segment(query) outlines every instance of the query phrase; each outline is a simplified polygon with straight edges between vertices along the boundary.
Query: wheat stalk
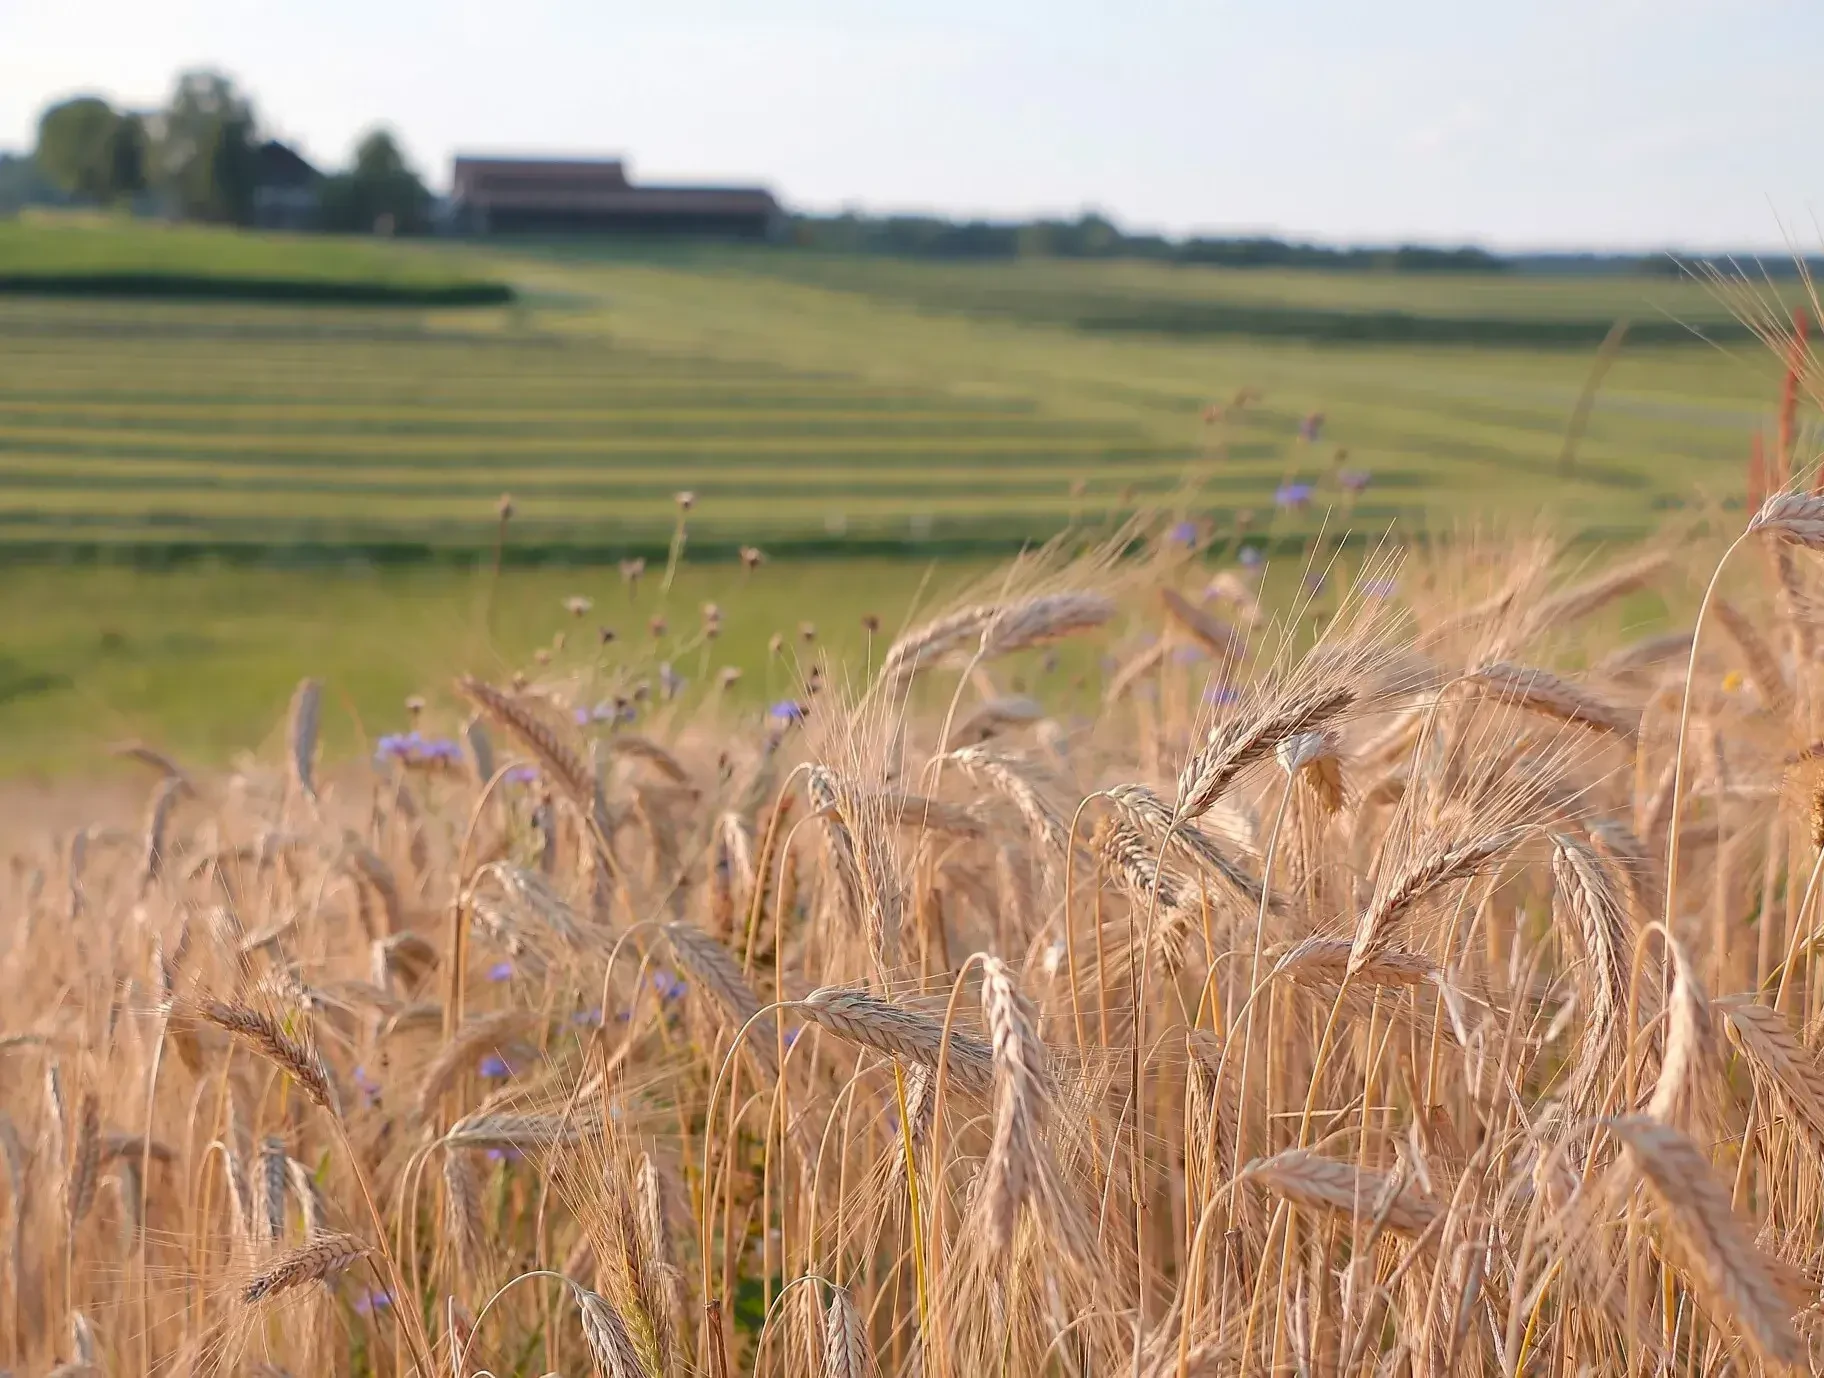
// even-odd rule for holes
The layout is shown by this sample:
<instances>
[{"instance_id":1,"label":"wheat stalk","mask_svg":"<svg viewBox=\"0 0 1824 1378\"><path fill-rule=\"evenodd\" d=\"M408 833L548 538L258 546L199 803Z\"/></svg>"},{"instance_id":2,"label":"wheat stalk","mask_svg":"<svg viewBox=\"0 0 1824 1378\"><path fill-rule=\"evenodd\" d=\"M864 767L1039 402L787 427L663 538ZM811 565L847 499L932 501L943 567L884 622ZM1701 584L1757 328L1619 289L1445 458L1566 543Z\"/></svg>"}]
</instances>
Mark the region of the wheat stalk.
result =
<instances>
[{"instance_id":1,"label":"wheat stalk","mask_svg":"<svg viewBox=\"0 0 1824 1378\"><path fill-rule=\"evenodd\" d=\"M1478 873L1489 861L1502 855L1526 834L1522 827L1507 827L1459 842L1441 842L1411 858L1406 864L1392 871L1357 920L1354 946L1359 964L1386 942L1388 931L1400 917L1421 899L1442 886Z\"/></svg>"},{"instance_id":2,"label":"wheat stalk","mask_svg":"<svg viewBox=\"0 0 1824 1378\"><path fill-rule=\"evenodd\" d=\"M239 1293L242 1302L249 1305L261 1303L311 1283L328 1281L371 1252L370 1246L354 1236L343 1233L331 1233L303 1246L280 1255L245 1283Z\"/></svg>"},{"instance_id":3,"label":"wheat stalk","mask_svg":"<svg viewBox=\"0 0 1824 1378\"><path fill-rule=\"evenodd\" d=\"M1688 1272L1715 1306L1730 1315L1765 1356L1785 1364L1802 1364L1806 1351L1793 1327L1792 1309L1780 1268L1756 1248L1751 1231L1734 1213L1728 1193L1692 1141L1676 1129L1647 1117L1622 1117L1608 1123L1664 1208L1671 1232L1681 1245Z\"/></svg>"},{"instance_id":4,"label":"wheat stalk","mask_svg":"<svg viewBox=\"0 0 1824 1378\"><path fill-rule=\"evenodd\" d=\"M970 1095L986 1098L993 1083L994 1061L991 1047L973 1036L951 1028L946 1041L943 1021L917 1010L882 999L858 989L827 986L813 991L795 1006L810 1022L852 1043L935 1070L942 1048L949 1082Z\"/></svg>"},{"instance_id":5,"label":"wheat stalk","mask_svg":"<svg viewBox=\"0 0 1824 1378\"><path fill-rule=\"evenodd\" d=\"M1439 1216L1438 1206L1409 1191L1391 1175L1331 1159L1303 1149L1293 1149L1249 1163L1243 1170L1243 1180L1252 1181L1297 1204L1343 1212L1365 1223L1380 1223L1397 1232L1416 1235L1425 1231Z\"/></svg>"},{"instance_id":6,"label":"wheat stalk","mask_svg":"<svg viewBox=\"0 0 1824 1378\"><path fill-rule=\"evenodd\" d=\"M1824 1074L1811 1050L1800 1041L1779 1011L1744 996L1733 996L1715 1002L1730 1041L1744 1057L1757 1083L1771 1094L1803 1132L1804 1139L1814 1156L1824 1162Z\"/></svg>"},{"instance_id":7,"label":"wheat stalk","mask_svg":"<svg viewBox=\"0 0 1824 1378\"><path fill-rule=\"evenodd\" d=\"M339 1099L334 1082L326 1065L316 1053L281 1027L272 1017L241 1003L207 999L197 1007L196 1013L205 1021L246 1042L254 1051L292 1078L316 1104L333 1115L340 1115Z\"/></svg>"},{"instance_id":8,"label":"wheat stalk","mask_svg":"<svg viewBox=\"0 0 1824 1378\"><path fill-rule=\"evenodd\" d=\"M945 744L945 751L955 751L964 747L981 745L1011 728L1036 721L1044 716L1041 706L1033 699L1022 696L992 698L979 704L955 726Z\"/></svg>"},{"instance_id":9,"label":"wheat stalk","mask_svg":"<svg viewBox=\"0 0 1824 1378\"><path fill-rule=\"evenodd\" d=\"M1587 1026L1571 1081L1575 1096L1587 1096L1628 1036L1625 1024L1634 934L1620 899L1595 853L1566 836L1554 836L1553 869L1557 912L1579 936L1589 973L1583 983L1587 1004Z\"/></svg>"},{"instance_id":10,"label":"wheat stalk","mask_svg":"<svg viewBox=\"0 0 1824 1378\"><path fill-rule=\"evenodd\" d=\"M646 1378L647 1372L622 1317L604 1297L572 1281L570 1287L577 1305L581 1326L592 1356L605 1378Z\"/></svg>"},{"instance_id":11,"label":"wheat stalk","mask_svg":"<svg viewBox=\"0 0 1824 1378\"><path fill-rule=\"evenodd\" d=\"M1746 528L1747 532L1768 534L1781 541L1813 549L1824 549L1824 497L1801 493L1778 493L1768 497Z\"/></svg>"},{"instance_id":12,"label":"wheat stalk","mask_svg":"<svg viewBox=\"0 0 1824 1378\"><path fill-rule=\"evenodd\" d=\"M872 1368L864 1325L848 1290L833 1286L824 1327L824 1361L822 1378L868 1378Z\"/></svg>"},{"instance_id":13,"label":"wheat stalk","mask_svg":"<svg viewBox=\"0 0 1824 1378\"><path fill-rule=\"evenodd\" d=\"M1040 1137L1049 1087L1046 1050L1038 1032L1036 1012L1017 987L1004 961L989 955L982 960L982 1007L992 1042L995 1125L985 1169L982 1193L983 1215L991 1245L1003 1253L1011 1249L1021 1209L1036 1190L1043 1169Z\"/></svg>"},{"instance_id":14,"label":"wheat stalk","mask_svg":"<svg viewBox=\"0 0 1824 1378\"><path fill-rule=\"evenodd\" d=\"M692 975L737 1029L753 1024L745 1041L746 1051L769 1078L777 1073L777 1029L771 1016L755 1019L763 1005L744 978L740 966L729 951L706 932L684 922L665 925L663 930L677 959Z\"/></svg>"},{"instance_id":15,"label":"wheat stalk","mask_svg":"<svg viewBox=\"0 0 1824 1378\"><path fill-rule=\"evenodd\" d=\"M317 799L314 771L319 732L322 684L319 680L307 678L300 681L292 696L288 718L287 744L288 748L287 760L293 787L313 804Z\"/></svg>"},{"instance_id":16,"label":"wheat stalk","mask_svg":"<svg viewBox=\"0 0 1824 1378\"><path fill-rule=\"evenodd\" d=\"M1308 685L1296 681L1213 733L1207 746L1188 760L1179 775L1174 817L1178 821L1200 818L1210 810L1244 769L1271 756L1281 741L1292 736L1321 729L1358 702L1358 689L1346 683L1316 683Z\"/></svg>"},{"instance_id":17,"label":"wheat stalk","mask_svg":"<svg viewBox=\"0 0 1824 1378\"><path fill-rule=\"evenodd\" d=\"M1466 682L1486 688L1502 703L1517 706L1545 716L1604 732L1632 741L1638 734L1638 719L1566 680L1541 669L1498 661L1482 665L1466 676Z\"/></svg>"}]
</instances>

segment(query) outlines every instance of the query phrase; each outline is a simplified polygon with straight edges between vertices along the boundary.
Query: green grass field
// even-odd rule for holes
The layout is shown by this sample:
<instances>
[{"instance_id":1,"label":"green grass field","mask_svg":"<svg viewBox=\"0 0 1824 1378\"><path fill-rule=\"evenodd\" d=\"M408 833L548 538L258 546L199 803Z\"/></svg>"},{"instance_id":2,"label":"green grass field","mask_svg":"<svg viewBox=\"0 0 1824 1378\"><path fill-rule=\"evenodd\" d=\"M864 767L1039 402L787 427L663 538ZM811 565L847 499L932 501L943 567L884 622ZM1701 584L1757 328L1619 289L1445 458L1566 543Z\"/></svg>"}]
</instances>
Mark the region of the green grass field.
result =
<instances>
[{"instance_id":1,"label":"green grass field","mask_svg":"<svg viewBox=\"0 0 1824 1378\"><path fill-rule=\"evenodd\" d=\"M69 296L323 300L432 304L492 301L503 295L502 285L464 255L341 237L262 234L191 225L132 221L96 214L56 213L0 222L0 293Z\"/></svg>"},{"instance_id":2,"label":"green grass field","mask_svg":"<svg viewBox=\"0 0 1824 1378\"><path fill-rule=\"evenodd\" d=\"M1295 540L1344 503L1336 465L1373 476L1346 520L1357 529L1444 530L1549 512L1586 537L1628 539L1674 511L1739 495L1750 431L1764 423L1780 366L1697 284L1674 279L1290 275L1149 265L1063 262L944 265L723 248L693 251L518 246L511 250L300 240L296 271L348 272L349 256L377 255L368 270L510 281L521 298L511 307L447 310L0 297L0 771L66 764L121 734L216 754L273 719L300 673L326 673L364 717L392 712L405 691L548 634L571 584L615 582L600 564L634 552L662 554L683 488L697 492L680 607L754 599L717 652L764 685L766 638L803 609L850 622L869 610L890 617L933 561L1045 538L1071 520L1105 523L1137 505L1164 504L1231 531L1238 512L1255 512L1250 538ZM197 253L191 232L270 266L292 242L212 232L0 226L0 273L24 233L42 256ZM497 499L515 495L509 558L573 565L509 577L484 637L470 622ZM1605 380L1572 466L1560 467L1565 432L1596 347L1617 316L1640 323ZM741 588L731 548L752 541L775 555L752 589ZM1297 478L1317 486L1305 512L1275 512L1274 487ZM1202 412L1246 387L1260 399L1212 426ZM1311 410L1326 416L1321 442L1296 438ZM206 555L213 563L154 574L146 567Z\"/></svg>"}]
</instances>

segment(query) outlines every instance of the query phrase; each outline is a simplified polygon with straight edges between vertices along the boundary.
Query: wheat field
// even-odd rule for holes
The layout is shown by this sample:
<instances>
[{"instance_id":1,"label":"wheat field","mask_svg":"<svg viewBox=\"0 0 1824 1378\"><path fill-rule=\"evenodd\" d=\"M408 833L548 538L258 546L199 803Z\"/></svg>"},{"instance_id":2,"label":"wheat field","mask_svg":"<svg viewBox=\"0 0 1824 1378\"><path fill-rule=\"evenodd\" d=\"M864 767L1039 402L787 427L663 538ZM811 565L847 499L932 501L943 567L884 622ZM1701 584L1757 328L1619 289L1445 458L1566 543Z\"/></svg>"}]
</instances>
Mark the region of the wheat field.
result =
<instances>
[{"instance_id":1,"label":"wheat field","mask_svg":"<svg viewBox=\"0 0 1824 1378\"><path fill-rule=\"evenodd\" d=\"M147 795L143 825L15 837L6 895L0 1359L12 1372L673 1376L1772 1373L1824 1360L1819 879L1824 810L1816 609L1824 595L1824 501L1797 490L1700 518L1605 563L1568 557L1544 536L1315 548L1284 605L1166 519L1096 542L1069 533L898 629L884 628L865 675L835 662L809 629L790 648L793 690L764 710L737 696L678 699L636 646L606 656L583 622L514 669L447 683L365 762L326 761L318 748L334 685L299 683L281 743L214 771L135 745ZM1683 627L1623 641L1617 601L1646 588L1701 612ZM1056 657L1100 664L1093 703L1060 698Z\"/></svg>"}]
</instances>

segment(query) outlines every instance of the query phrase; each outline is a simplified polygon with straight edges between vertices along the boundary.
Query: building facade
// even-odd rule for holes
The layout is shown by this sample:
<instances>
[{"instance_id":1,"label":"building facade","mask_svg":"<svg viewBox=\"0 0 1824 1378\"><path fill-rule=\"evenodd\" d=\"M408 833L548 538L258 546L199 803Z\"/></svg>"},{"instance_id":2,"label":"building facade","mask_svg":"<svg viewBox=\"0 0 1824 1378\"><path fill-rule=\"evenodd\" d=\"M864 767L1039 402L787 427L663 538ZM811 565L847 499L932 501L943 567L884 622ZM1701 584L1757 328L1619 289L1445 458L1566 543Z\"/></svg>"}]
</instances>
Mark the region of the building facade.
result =
<instances>
[{"instance_id":1,"label":"building facade","mask_svg":"<svg viewBox=\"0 0 1824 1378\"><path fill-rule=\"evenodd\" d=\"M770 191L761 187L634 185L621 160L504 159L458 156L454 163L450 212L452 226L462 232L478 234L614 234L762 239L774 234L782 222L781 209Z\"/></svg>"}]
</instances>

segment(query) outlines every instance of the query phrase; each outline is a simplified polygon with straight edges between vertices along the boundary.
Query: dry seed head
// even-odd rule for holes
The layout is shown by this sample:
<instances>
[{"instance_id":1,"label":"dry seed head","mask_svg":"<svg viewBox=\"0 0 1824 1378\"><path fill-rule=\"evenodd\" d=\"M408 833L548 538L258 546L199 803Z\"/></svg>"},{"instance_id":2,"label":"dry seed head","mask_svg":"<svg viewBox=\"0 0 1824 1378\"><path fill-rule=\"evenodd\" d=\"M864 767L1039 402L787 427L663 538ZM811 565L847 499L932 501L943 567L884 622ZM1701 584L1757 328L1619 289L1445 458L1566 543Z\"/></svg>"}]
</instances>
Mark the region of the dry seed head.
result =
<instances>
[{"instance_id":1,"label":"dry seed head","mask_svg":"<svg viewBox=\"0 0 1824 1378\"><path fill-rule=\"evenodd\" d=\"M570 1286L577 1305L582 1330L592 1355L604 1378L646 1378L646 1370L622 1317L606 1299L572 1281Z\"/></svg>"},{"instance_id":2,"label":"dry seed head","mask_svg":"<svg viewBox=\"0 0 1824 1378\"><path fill-rule=\"evenodd\" d=\"M442 1174L445 1236L450 1245L456 1269L462 1274L474 1270L481 1258L486 1242L485 1226L482 1216L482 1186L473 1161L467 1151L446 1146L442 1155Z\"/></svg>"},{"instance_id":3,"label":"dry seed head","mask_svg":"<svg viewBox=\"0 0 1824 1378\"><path fill-rule=\"evenodd\" d=\"M262 1243L271 1244L283 1238L285 1223L285 1210L290 1162L283 1139L270 1135L262 1139L258 1157L259 1199L253 1222L256 1236Z\"/></svg>"},{"instance_id":4,"label":"dry seed head","mask_svg":"<svg viewBox=\"0 0 1824 1378\"><path fill-rule=\"evenodd\" d=\"M66 1210L69 1229L73 1232L86 1215L94 1199L99 1177L101 1140L99 1103L94 1093L85 1093L82 1098L77 1119L76 1140L71 1161L68 1168Z\"/></svg>"},{"instance_id":5,"label":"dry seed head","mask_svg":"<svg viewBox=\"0 0 1824 1378\"><path fill-rule=\"evenodd\" d=\"M1649 553L1601 572L1585 581L1563 589L1538 601L1527 614L1522 635L1527 637L1578 621L1618 598L1647 584L1671 564L1671 557L1666 551Z\"/></svg>"},{"instance_id":6,"label":"dry seed head","mask_svg":"<svg viewBox=\"0 0 1824 1378\"><path fill-rule=\"evenodd\" d=\"M1570 922L1564 926L1576 933L1584 954L1585 1031L1572 1077L1573 1092L1580 1098L1596 1089L1599 1076L1626 1039L1623 1023L1626 1017L1634 932L1621 899L1596 853L1566 836L1554 836L1553 866L1555 911Z\"/></svg>"},{"instance_id":7,"label":"dry seed head","mask_svg":"<svg viewBox=\"0 0 1824 1378\"><path fill-rule=\"evenodd\" d=\"M1005 962L989 955L983 962L982 1005L992 1039L995 1127L985 1168L982 1198L985 1222L992 1246L1004 1253L1011 1248L1021 1209L1039 1187L1043 1169L1041 1133L1049 1090L1046 1049L1039 1036L1037 1014L1017 987Z\"/></svg>"},{"instance_id":8,"label":"dry seed head","mask_svg":"<svg viewBox=\"0 0 1824 1378\"><path fill-rule=\"evenodd\" d=\"M931 1015L851 988L827 987L812 991L797 1007L810 1022L852 1043L934 1069L942 1046L947 1066L947 1084L977 1098L987 1096L993 1082L994 1058L990 1046L974 1036L952 1028L945 1043L943 1021Z\"/></svg>"},{"instance_id":9,"label":"dry seed head","mask_svg":"<svg viewBox=\"0 0 1824 1378\"><path fill-rule=\"evenodd\" d=\"M287 1181L293 1197L297 1203L304 1223L304 1235L307 1243L318 1240L329 1234L327 1204L309 1167L296 1159L288 1159L286 1166Z\"/></svg>"},{"instance_id":10,"label":"dry seed head","mask_svg":"<svg viewBox=\"0 0 1824 1378\"><path fill-rule=\"evenodd\" d=\"M1036 769L1027 762L977 746L953 751L946 759L956 764L968 778L993 790L1007 800L1027 824L1035 843L1043 853L1063 854L1068 836L1068 824L1047 798Z\"/></svg>"},{"instance_id":11,"label":"dry seed head","mask_svg":"<svg viewBox=\"0 0 1824 1378\"><path fill-rule=\"evenodd\" d=\"M1747 532L1769 534L1783 541L1813 549L1824 549L1824 497L1801 493L1778 493L1769 497L1749 523Z\"/></svg>"},{"instance_id":12,"label":"dry seed head","mask_svg":"<svg viewBox=\"0 0 1824 1378\"><path fill-rule=\"evenodd\" d=\"M300 681L291 699L287 737L288 751L287 760L291 781L300 794L314 802L317 797L314 775L314 766L319 733L322 685L319 680L308 678Z\"/></svg>"},{"instance_id":13,"label":"dry seed head","mask_svg":"<svg viewBox=\"0 0 1824 1378\"><path fill-rule=\"evenodd\" d=\"M1812 1051L1798 1038L1779 1011L1745 996L1733 996L1715 1002L1728 1036L1748 1064L1755 1081L1780 1103L1790 1121L1798 1126L1814 1157L1824 1162L1824 1076Z\"/></svg>"},{"instance_id":14,"label":"dry seed head","mask_svg":"<svg viewBox=\"0 0 1824 1378\"><path fill-rule=\"evenodd\" d=\"M1735 1215L1728 1191L1691 1139L1676 1129L1645 1117L1625 1117L1608 1122L1665 1210L1671 1233L1680 1241L1686 1268L1712 1305L1730 1315L1764 1355L1784 1364L1802 1364L1806 1351L1793 1326L1793 1307L1784 1267L1757 1249L1750 1227Z\"/></svg>"},{"instance_id":15,"label":"dry seed head","mask_svg":"<svg viewBox=\"0 0 1824 1378\"><path fill-rule=\"evenodd\" d=\"M737 1029L754 1019L762 1007L760 999L747 983L735 958L713 937L690 924L682 922L664 925L664 932L679 963L686 968ZM777 1071L777 1034L774 1020L769 1016L754 1021L744 1041L745 1050L769 1076Z\"/></svg>"},{"instance_id":16,"label":"dry seed head","mask_svg":"<svg viewBox=\"0 0 1824 1378\"><path fill-rule=\"evenodd\" d=\"M327 1067L316 1053L284 1029L272 1017L243 1004L206 999L197 1009L198 1016L249 1044L260 1055L293 1078L314 1102L333 1115L339 1115L339 1098Z\"/></svg>"},{"instance_id":17,"label":"dry seed head","mask_svg":"<svg viewBox=\"0 0 1824 1378\"><path fill-rule=\"evenodd\" d=\"M1477 874L1488 862L1504 853L1525 836L1525 829L1516 826L1504 828L1459 842L1441 842L1413 857L1409 862L1389 874L1359 918L1354 943L1358 965L1387 942L1391 927L1420 899L1447 884Z\"/></svg>"},{"instance_id":18,"label":"dry seed head","mask_svg":"<svg viewBox=\"0 0 1824 1378\"><path fill-rule=\"evenodd\" d=\"M1107 789L1106 796L1136 834L1155 843L1168 837L1170 850L1217 880L1252 912L1259 908L1263 886L1236 860L1228 855L1217 841L1194 823L1180 821L1174 828L1171 809L1154 792L1143 785L1130 782ZM1104 839L1104 856L1127 876L1130 886L1138 879L1146 881L1142 893L1150 889L1151 866L1158 847L1135 849L1133 836L1109 834ZM1277 896L1269 899L1268 909L1278 913L1283 907ZM1165 903L1166 891L1162 891L1161 902Z\"/></svg>"},{"instance_id":19,"label":"dry seed head","mask_svg":"<svg viewBox=\"0 0 1824 1378\"><path fill-rule=\"evenodd\" d=\"M1270 976L1302 985L1323 986L1340 985L1347 976L1353 983L1370 986L1399 987L1413 986L1438 978L1438 966L1422 954L1386 948L1368 954L1350 971L1353 947L1349 940L1312 937L1268 953L1275 958Z\"/></svg>"},{"instance_id":20,"label":"dry seed head","mask_svg":"<svg viewBox=\"0 0 1824 1378\"><path fill-rule=\"evenodd\" d=\"M1686 949L1669 935L1665 940L1674 974L1667 1010L1667 1025L1662 1066L1647 1107L1648 1116L1669 1123L1681 1115L1700 1113L1714 1089L1718 1061L1710 1003Z\"/></svg>"},{"instance_id":21,"label":"dry seed head","mask_svg":"<svg viewBox=\"0 0 1824 1378\"><path fill-rule=\"evenodd\" d=\"M369 1253L369 1246L354 1236L343 1233L332 1233L277 1257L243 1286L239 1295L245 1304L260 1303L312 1282L326 1282Z\"/></svg>"},{"instance_id":22,"label":"dry seed head","mask_svg":"<svg viewBox=\"0 0 1824 1378\"><path fill-rule=\"evenodd\" d=\"M1249 1164L1244 1170L1244 1178L1261 1184L1276 1194L1301 1205L1330 1209L1351 1215L1364 1232L1375 1221L1403 1234L1421 1234L1439 1215L1438 1206L1408 1190L1391 1174L1365 1169L1301 1149L1292 1149Z\"/></svg>"},{"instance_id":23,"label":"dry seed head","mask_svg":"<svg viewBox=\"0 0 1824 1378\"><path fill-rule=\"evenodd\" d=\"M1776 653L1761 635L1750 618L1727 599L1718 597L1713 601L1713 609L1720 623L1741 652L1750 678L1758 691L1766 708L1772 712L1783 712L1790 704L1790 690Z\"/></svg>"},{"instance_id":24,"label":"dry seed head","mask_svg":"<svg viewBox=\"0 0 1824 1378\"><path fill-rule=\"evenodd\" d=\"M1495 660L1479 667L1466 676L1466 682L1480 687L1498 701L1562 721L1606 732L1631 742L1638 735L1638 717L1543 669Z\"/></svg>"},{"instance_id":25,"label":"dry seed head","mask_svg":"<svg viewBox=\"0 0 1824 1378\"><path fill-rule=\"evenodd\" d=\"M954 751L964 747L980 745L1012 727L1036 721L1043 717L1042 707L1033 699L1015 696L994 698L981 703L955 726L946 745L947 750Z\"/></svg>"},{"instance_id":26,"label":"dry seed head","mask_svg":"<svg viewBox=\"0 0 1824 1378\"><path fill-rule=\"evenodd\" d=\"M1213 655L1223 659L1236 659L1246 653L1246 640L1236 630L1193 603L1175 590L1168 587L1160 590L1161 600L1172 621Z\"/></svg>"},{"instance_id":27,"label":"dry seed head","mask_svg":"<svg viewBox=\"0 0 1824 1378\"><path fill-rule=\"evenodd\" d=\"M842 1288L831 1287L831 1298L824 1325L824 1362L822 1378L867 1378L872 1369L864 1325L848 1291Z\"/></svg>"},{"instance_id":28,"label":"dry seed head","mask_svg":"<svg viewBox=\"0 0 1824 1378\"><path fill-rule=\"evenodd\" d=\"M1350 683L1323 683L1321 678L1312 684L1297 681L1257 699L1226 725L1213 731L1205 748L1192 756L1180 772L1174 816L1179 820L1196 819L1209 811L1243 770L1271 755L1285 738L1319 730L1354 705L1360 695Z\"/></svg>"}]
</instances>

